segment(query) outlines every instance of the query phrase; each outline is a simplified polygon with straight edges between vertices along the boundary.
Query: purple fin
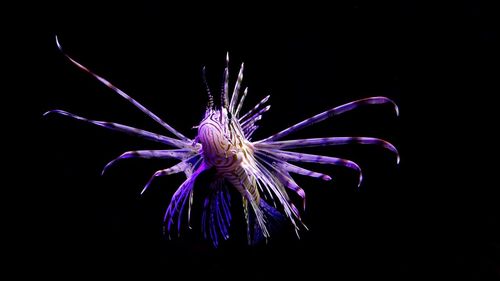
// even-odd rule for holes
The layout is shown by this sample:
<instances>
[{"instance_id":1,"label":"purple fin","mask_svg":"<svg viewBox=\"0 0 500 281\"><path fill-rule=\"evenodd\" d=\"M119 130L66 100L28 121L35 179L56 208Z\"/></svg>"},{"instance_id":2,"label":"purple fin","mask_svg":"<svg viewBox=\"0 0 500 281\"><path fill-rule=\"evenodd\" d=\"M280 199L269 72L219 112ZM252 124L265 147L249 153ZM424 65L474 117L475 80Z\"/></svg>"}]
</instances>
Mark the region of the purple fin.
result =
<instances>
[{"instance_id":1,"label":"purple fin","mask_svg":"<svg viewBox=\"0 0 500 281\"><path fill-rule=\"evenodd\" d=\"M138 102L134 99L102 77L96 74L72 58L64 52L58 40L56 35L56 43L59 49L72 63L78 67L91 75L99 81L108 87L127 100L138 108L158 123L175 135L180 139L187 142L192 141L183 135L161 119L156 115Z\"/></svg>"},{"instance_id":2,"label":"purple fin","mask_svg":"<svg viewBox=\"0 0 500 281\"><path fill-rule=\"evenodd\" d=\"M186 179L176 191L173 195L170 203L165 213L164 221L167 225L167 232L170 233L171 227L174 223L174 222L177 217L178 232L180 231L181 221L185 205L189 198L194 186L195 181L199 174L209 168L206 164L202 164L190 177Z\"/></svg>"},{"instance_id":3,"label":"purple fin","mask_svg":"<svg viewBox=\"0 0 500 281\"><path fill-rule=\"evenodd\" d=\"M242 96L239 102L234 114L235 118L237 118L239 117L239 113L241 109L245 99L248 93L248 86L244 91Z\"/></svg>"},{"instance_id":4,"label":"purple fin","mask_svg":"<svg viewBox=\"0 0 500 281\"><path fill-rule=\"evenodd\" d=\"M174 150L147 150L129 151L124 153L115 159L109 162L103 169L102 174L104 174L107 170L110 167L119 160L133 158L138 158L153 159L151 158L164 159L170 158L179 159L184 159L193 154L193 151L184 149L176 149Z\"/></svg>"},{"instance_id":5,"label":"purple fin","mask_svg":"<svg viewBox=\"0 0 500 281\"><path fill-rule=\"evenodd\" d=\"M240 69L235 86L231 99L229 108L229 112L235 113L235 107L238 101L239 93L241 85L243 79L244 63L242 63Z\"/></svg>"},{"instance_id":6,"label":"purple fin","mask_svg":"<svg viewBox=\"0 0 500 281\"><path fill-rule=\"evenodd\" d=\"M397 115L399 115L399 111L396 103L388 98L384 97L371 97L362 99L345 104L331 109L318 114L314 116L304 120L273 135L258 142L266 142L270 141L277 140L289 134L304 128L311 125L322 121L326 119L343 113L354 109L362 105L371 104L378 104L391 103L394 107Z\"/></svg>"},{"instance_id":7,"label":"purple fin","mask_svg":"<svg viewBox=\"0 0 500 281\"><path fill-rule=\"evenodd\" d=\"M359 173L359 177L358 186L359 187L362 181L362 173L360 168L355 162L348 160L334 157L318 155L302 153L285 151L279 150L266 150L262 149L256 152L261 153L268 153L277 158L283 161L308 162L323 164L329 164L342 166L350 168L355 170Z\"/></svg>"},{"instance_id":8,"label":"purple fin","mask_svg":"<svg viewBox=\"0 0 500 281\"><path fill-rule=\"evenodd\" d=\"M253 108L245 114L240 118L239 119L240 123L241 122L246 119L247 116L250 116L256 112L260 107L262 105L267 102L270 97L270 94L263 99Z\"/></svg>"},{"instance_id":9,"label":"purple fin","mask_svg":"<svg viewBox=\"0 0 500 281\"><path fill-rule=\"evenodd\" d=\"M182 148L193 148L190 144L183 141L161 135L140 129L116 123L104 121L98 121L85 118L62 110L52 110L45 113L44 112L44 116L52 113L56 113L99 126L105 128L126 133L130 135L138 136L146 139L158 142L177 147Z\"/></svg>"},{"instance_id":10,"label":"purple fin","mask_svg":"<svg viewBox=\"0 0 500 281\"><path fill-rule=\"evenodd\" d=\"M307 147L328 146L334 145L357 144L369 144L378 145L383 147L395 153L397 157L397 162L398 164L400 159L398 151L395 146L388 142L382 139L369 137L328 137L326 138L321 138L299 139L295 140L275 141L271 141L259 142L255 144L255 148L274 149L290 149Z\"/></svg>"},{"instance_id":11,"label":"purple fin","mask_svg":"<svg viewBox=\"0 0 500 281\"><path fill-rule=\"evenodd\" d=\"M204 200L202 218L202 229L205 239L210 238L215 248L218 247L220 237L225 240L229 238L229 228L231 221L231 216L229 207L230 201L229 192L225 184L224 180L219 178L214 180L209 186L209 193Z\"/></svg>"}]
</instances>

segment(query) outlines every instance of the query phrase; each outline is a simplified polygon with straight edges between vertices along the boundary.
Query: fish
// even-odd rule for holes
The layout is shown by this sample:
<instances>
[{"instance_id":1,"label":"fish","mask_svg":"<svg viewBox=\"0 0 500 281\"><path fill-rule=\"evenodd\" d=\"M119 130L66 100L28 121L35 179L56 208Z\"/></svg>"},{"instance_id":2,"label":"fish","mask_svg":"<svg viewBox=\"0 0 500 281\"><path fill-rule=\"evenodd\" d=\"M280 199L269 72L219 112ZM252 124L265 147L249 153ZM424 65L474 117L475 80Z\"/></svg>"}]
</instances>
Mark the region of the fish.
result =
<instances>
[{"instance_id":1,"label":"fish","mask_svg":"<svg viewBox=\"0 0 500 281\"><path fill-rule=\"evenodd\" d=\"M156 133L113 122L93 120L59 109L47 111L44 115L58 114L101 127L139 137L165 145L166 149L127 151L108 163L103 169L102 174L119 161L126 159L140 158L147 159L178 159L178 163L170 167L155 172L140 193L146 192L156 178L184 172L186 179L173 194L164 216L164 230L167 235L175 231L179 234L184 225L183 220L187 218L187 224L190 228L195 191L195 184L201 175L210 171L212 177L202 188L201 228L204 238L211 241L214 247L218 247L220 241L229 239L232 219L231 194L239 195L246 224L246 234L248 243L253 245L270 238L274 228L287 222L291 225L300 239L299 232L307 227L300 217L306 206L306 192L295 181L292 174L315 178L325 181L333 180L331 176L301 167L299 163L310 163L340 166L356 171L358 175L358 189L363 180L361 168L353 161L336 157L298 152L292 150L310 147L321 147L354 144L377 145L395 154L397 165L401 159L395 146L386 140L370 137L330 137L282 140L287 136L307 127L363 106L371 105L390 104L399 117L399 108L393 100L382 96L369 97L353 101L322 112L260 140L252 140L263 116L271 107L268 103L270 95L265 97L247 112L242 113L244 101L248 93L248 87L243 88L244 63L242 63L231 92L229 88L229 53L226 54L225 66L218 100L215 99L206 77L206 68L202 67L202 77L208 101L203 119L195 128L198 132L194 138L188 138L120 89L71 57L64 51L56 35L56 45L65 57L75 66L89 74L140 110L169 132L170 136ZM289 196L294 192L301 200L300 210Z\"/></svg>"}]
</instances>

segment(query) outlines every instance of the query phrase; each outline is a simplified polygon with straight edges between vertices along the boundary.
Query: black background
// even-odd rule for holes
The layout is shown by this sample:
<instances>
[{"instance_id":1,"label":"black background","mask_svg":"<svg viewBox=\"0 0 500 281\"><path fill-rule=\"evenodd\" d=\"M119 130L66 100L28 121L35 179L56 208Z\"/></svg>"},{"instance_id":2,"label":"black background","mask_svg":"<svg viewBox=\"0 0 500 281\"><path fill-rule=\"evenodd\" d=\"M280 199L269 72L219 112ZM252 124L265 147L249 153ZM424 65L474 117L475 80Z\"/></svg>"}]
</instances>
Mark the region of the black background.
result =
<instances>
[{"instance_id":1,"label":"black background","mask_svg":"<svg viewBox=\"0 0 500 281\"><path fill-rule=\"evenodd\" d=\"M15 235L21 240L18 260L23 264L34 264L40 273L95 273L102 269L115 274L133 272L217 276L294 276L299 273L311 276L325 274L330 277L396 277L435 276L481 278L499 276L497 189L486 182L493 176L480 156L494 155L488 146L493 128L489 98L496 93L493 86L498 76L498 30L494 28L494 9L480 2L458 1L451 6L423 4L412 1L373 3L369 1L342 1L329 6L299 5L278 8L243 4L233 8L190 4L172 6L150 1L140 4L105 5L101 4L48 5L26 15L27 30L13 35L20 55L13 72L20 81L16 90L31 129L23 137L18 180L20 193ZM264 245L246 247L244 231L236 223L231 239L216 249L202 239L198 228L170 241L162 235L162 216L173 192L183 180L181 174L158 179L143 197L138 194L153 172L176 163L171 161L131 160L120 162L101 178L101 167L124 151L140 149L158 149L162 146L55 115L42 118L43 111L59 108L92 119L113 121L162 133L162 128L106 87L68 62L55 46L56 33L67 53L126 92L190 138L197 132L190 128L200 122L206 102L200 71L205 64L212 88L219 88L226 50L230 52L230 71L234 80L241 61L246 63L244 83L249 87L246 110L270 92L272 108L264 117L255 138L264 137L319 112L356 99L371 96L387 96L400 105L401 116L397 119L388 105L364 107L296 133L293 138L337 136L371 136L390 140L401 152L401 164L396 166L393 154L374 146L345 146L306 151L352 159L362 166L365 181L356 193L356 174L346 169L316 165L306 166L333 175L330 183L296 176L297 182L307 191L308 205L303 218L311 231L302 232L300 240L285 231Z\"/></svg>"}]
</instances>

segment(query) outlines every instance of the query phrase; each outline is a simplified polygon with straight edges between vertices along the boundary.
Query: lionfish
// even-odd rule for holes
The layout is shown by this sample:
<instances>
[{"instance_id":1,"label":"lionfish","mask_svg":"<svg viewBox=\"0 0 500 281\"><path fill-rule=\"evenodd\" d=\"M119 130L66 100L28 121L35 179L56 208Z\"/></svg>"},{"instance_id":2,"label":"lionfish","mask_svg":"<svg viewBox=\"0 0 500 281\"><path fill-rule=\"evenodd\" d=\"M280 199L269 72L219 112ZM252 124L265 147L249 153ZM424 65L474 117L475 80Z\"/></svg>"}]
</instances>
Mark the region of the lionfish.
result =
<instances>
[{"instance_id":1,"label":"lionfish","mask_svg":"<svg viewBox=\"0 0 500 281\"><path fill-rule=\"evenodd\" d=\"M270 108L266 103L271 96L267 96L245 114L240 114L248 89L244 89L240 98L244 67L242 63L230 98L229 95L229 55L227 54L219 105L216 105L206 79L205 66L202 71L202 79L208 95L208 104L203 118L197 128L197 136L193 139L188 138L124 92L72 58L64 52L56 36L56 44L65 57L80 69L88 73L139 109L175 136L171 137L116 123L92 120L61 110L52 110L43 114L56 113L109 129L140 137L175 148L162 150L142 150L125 152L105 166L102 173L119 160L132 158L161 159L171 158L181 160L178 164L163 170L156 171L140 193L145 192L156 177L164 176L183 172L187 178L174 193L164 216L164 232L170 234L173 226L180 233L183 217L187 216L188 224L190 228L195 183L200 174L209 170L214 171L214 178L207 184L202 201L201 228L205 239L210 238L216 248L221 238L225 240L229 238L229 229L232 218L230 207L231 201L230 188L234 188L240 196L245 217L248 243L253 244L270 237L272 225L289 220L298 237L300 229L307 229L301 218L299 211L290 198L288 192L295 192L300 198L304 210L307 194L294 180L290 174L297 174L329 181L333 179L328 175L306 169L289 162L305 162L343 166L359 172L358 188L362 181L361 168L354 161L333 157L289 151L297 148L353 144L372 144L381 146L395 153L399 164L399 153L392 144L382 139L367 137L334 137L282 140L286 136L304 128L364 105L381 104L392 104L397 116L400 112L395 102L385 97L370 97L354 101L325 111L293 125L269 137L256 141L251 140L253 134L260 127L257 123Z\"/></svg>"}]
</instances>

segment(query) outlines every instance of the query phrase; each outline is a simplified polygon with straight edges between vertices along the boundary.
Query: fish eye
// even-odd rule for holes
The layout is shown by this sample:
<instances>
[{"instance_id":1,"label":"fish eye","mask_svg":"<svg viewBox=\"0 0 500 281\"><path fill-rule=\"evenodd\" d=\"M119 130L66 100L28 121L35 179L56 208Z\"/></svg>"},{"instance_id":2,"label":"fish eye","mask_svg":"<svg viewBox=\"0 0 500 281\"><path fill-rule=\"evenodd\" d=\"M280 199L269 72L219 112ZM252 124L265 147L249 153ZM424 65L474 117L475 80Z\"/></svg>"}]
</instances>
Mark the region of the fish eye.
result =
<instances>
[{"instance_id":1,"label":"fish eye","mask_svg":"<svg viewBox=\"0 0 500 281\"><path fill-rule=\"evenodd\" d=\"M229 113L227 115L229 120L233 119L232 118L232 116L231 112L227 112Z\"/></svg>"}]
</instances>

